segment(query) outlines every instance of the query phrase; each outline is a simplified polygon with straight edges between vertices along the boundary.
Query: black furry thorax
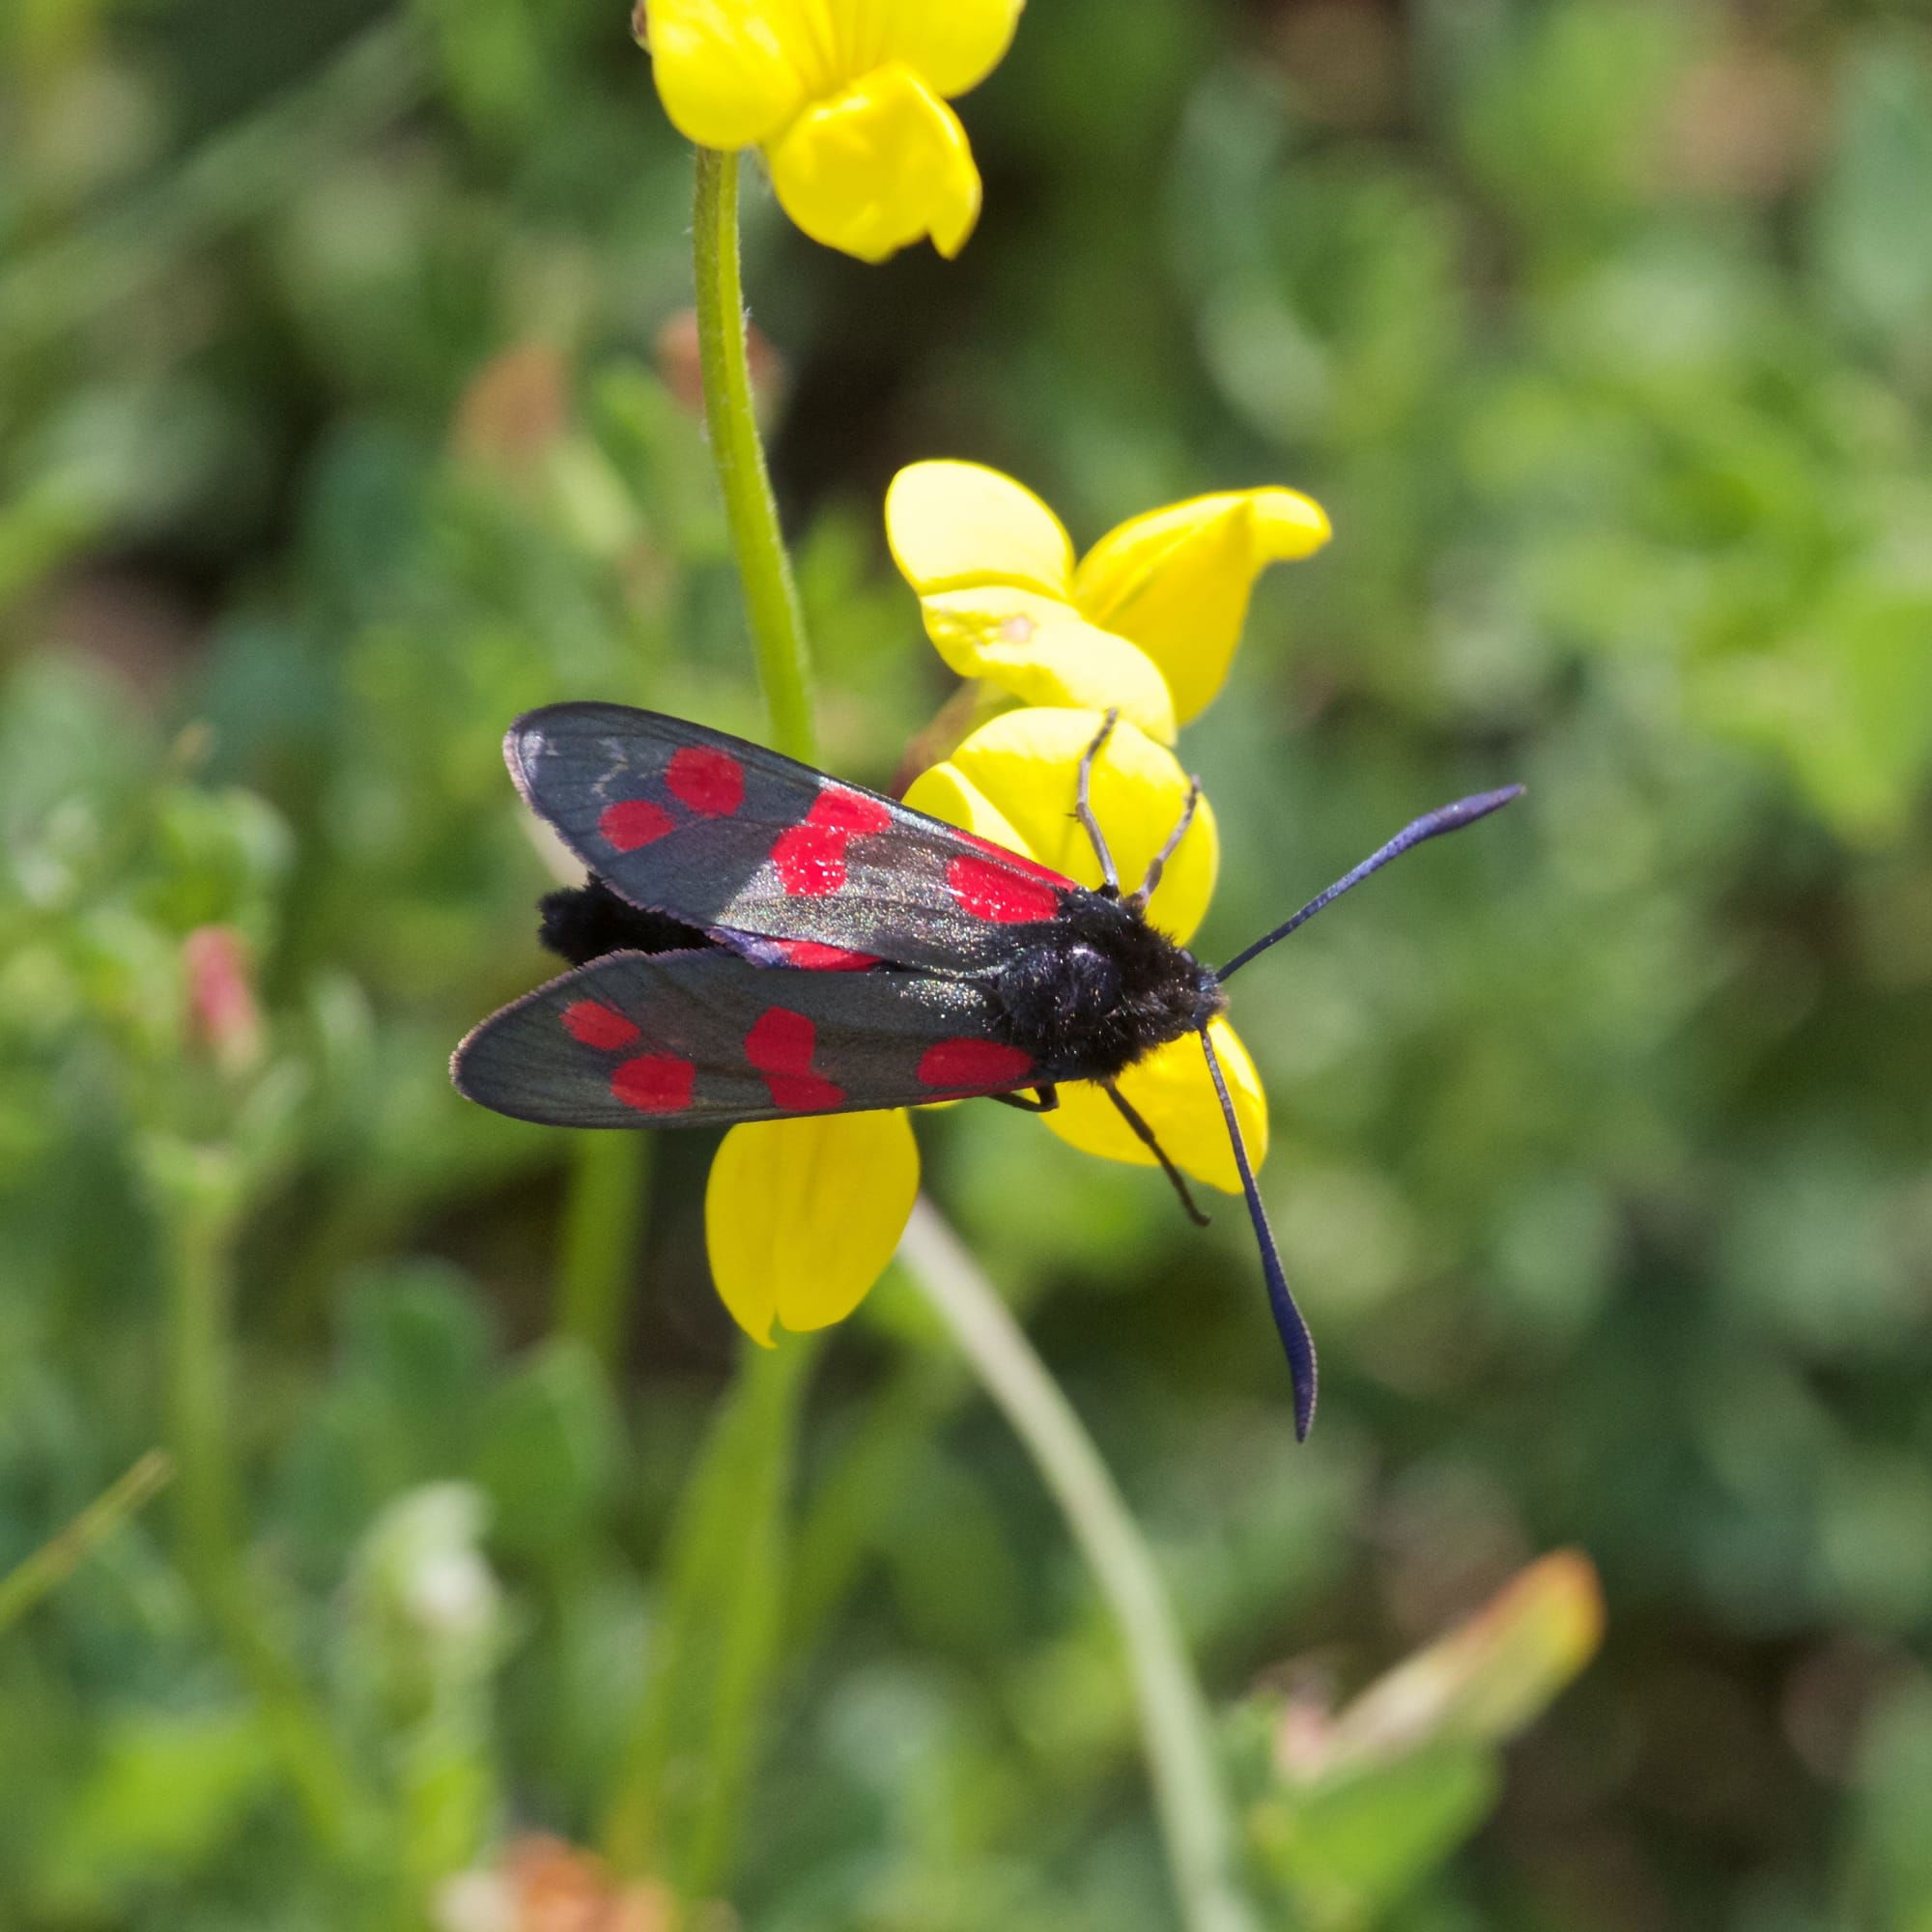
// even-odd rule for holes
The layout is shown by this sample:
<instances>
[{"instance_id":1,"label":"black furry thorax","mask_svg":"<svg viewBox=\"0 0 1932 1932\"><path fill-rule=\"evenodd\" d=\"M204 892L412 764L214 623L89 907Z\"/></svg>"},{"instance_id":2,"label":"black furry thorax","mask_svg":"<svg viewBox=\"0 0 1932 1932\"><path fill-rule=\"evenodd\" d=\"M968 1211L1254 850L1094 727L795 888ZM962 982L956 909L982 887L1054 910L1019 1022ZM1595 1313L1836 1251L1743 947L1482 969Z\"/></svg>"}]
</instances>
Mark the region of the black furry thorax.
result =
<instances>
[{"instance_id":1,"label":"black furry thorax","mask_svg":"<svg viewBox=\"0 0 1932 1932\"><path fill-rule=\"evenodd\" d=\"M1004 962L992 979L1008 1039L1059 1078L1111 1078L1158 1046L1200 1029L1225 1009L1226 997L1212 973L1123 901L1084 893Z\"/></svg>"}]
</instances>

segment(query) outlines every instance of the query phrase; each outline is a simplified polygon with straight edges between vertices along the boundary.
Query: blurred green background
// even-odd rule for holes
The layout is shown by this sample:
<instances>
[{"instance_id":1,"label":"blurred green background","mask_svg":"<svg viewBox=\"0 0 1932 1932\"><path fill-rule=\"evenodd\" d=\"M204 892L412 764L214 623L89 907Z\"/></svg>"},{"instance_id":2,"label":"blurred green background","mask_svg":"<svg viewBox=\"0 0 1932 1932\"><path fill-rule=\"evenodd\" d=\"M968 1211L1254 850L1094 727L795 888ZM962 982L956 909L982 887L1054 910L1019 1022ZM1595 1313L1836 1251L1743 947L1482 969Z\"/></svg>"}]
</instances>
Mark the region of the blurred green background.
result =
<instances>
[{"instance_id":1,"label":"blurred green background","mask_svg":"<svg viewBox=\"0 0 1932 1932\"><path fill-rule=\"evenodd\" d=\"M1870 0L1034 0L1009 60L963 106L988 194L965 256L866 268L810 246L752 192L747 289L774 356L773 453L818 653L827 765L882 783L948 689L879 533L880 493L899 463L947 454L1009 468L1056 503L1084 546L1119 518L1201 490L1283 481L1330 509L1332 549L1264 582L1229 694L1184 741L1219 810L1227 863L1202 951L1224 956L1430 804L1515 778L1528 802L1381 880L1243 978L1236 1013L1274 1098L1266 1197L1325 1356L1322 1417L1301 1451L1239 1208L1195 1235L1153 1175L1088 1160L998 1108L923 1122L930 1182L1088 1420L1159 1553L1224 1725L1268 1926L1804 1932L1932 1926L1932 33L1920 8ZM602 1353L555 1307L570 1141L461 1104L443 1067L464 1029L542 974L530 903L547 881L496 750L517 710L561 697L620 697L755 733L761 716L689 379L689 163L611 0L15 1L0 43L0 1574L157 1443L214 1445L237 1493L153 1499L0 1636L0 1924L10 1928L654 1928L669 1921L643 1889L601 1920L510 1917L465 1880L532 1831L595 1847L639 1749L677 1767L679 1712L647 1702L672 1512L739 1346L703 1266L700 1139L659 1139L623 1334ZM1155 1932L1174 1923L1114 1639L1035 1474L901 1280L890 1276L825 1355L810 1399L781 1664L716 1890L748 1928ZM1434 1744L1338 1793L1296 1786L1292 1737L1554 1547L1576 1545L1603 1573L1608 1634L1590 1671L1509 1750ZM232 1317L232 1443L206 1378ZM203 1540L229 1503L246 1528L239 1566Z\"/></svg>"}]
</instances>

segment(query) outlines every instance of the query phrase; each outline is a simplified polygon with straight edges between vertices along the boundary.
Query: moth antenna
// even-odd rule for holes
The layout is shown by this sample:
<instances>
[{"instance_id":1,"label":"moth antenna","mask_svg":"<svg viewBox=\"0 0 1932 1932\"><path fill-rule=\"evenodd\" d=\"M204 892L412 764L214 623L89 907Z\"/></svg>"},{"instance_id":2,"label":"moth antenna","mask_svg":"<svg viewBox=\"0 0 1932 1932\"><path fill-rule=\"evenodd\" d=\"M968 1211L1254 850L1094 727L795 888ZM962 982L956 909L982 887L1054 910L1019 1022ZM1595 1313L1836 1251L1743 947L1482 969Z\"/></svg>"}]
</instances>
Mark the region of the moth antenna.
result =
<instances>
[{"instance_id":1,"label":"moth antenna","mask_svg":"<svg viewBox=\"0 0 1932 1932\"><path fill-rule=\"evenodd\" d=\"M1525 788L1519 784L1459 800L1417 818L1369 857L1298 910L1285 923L1242 951L1215 974L1222 983L1248 962L1292 933L1324 907L1407 849L1426 840L1470 824L1519 798Z\"/></svg>"},{"instance_id":2,"label":"moth antenna","mask_svg":"<svg viewBox=\"0 0 1932 1932\"><path fill-rule=\"evenodd\" d=\"M1075 815L1088 835L1103 875L1102 893L1106 897L1120 897L1120 882L1115 860L1091 803L1091 781L1094 763L1113 733L1120 716L1119 707L1110 707L1105 713L1100 729L1082 754L1078 767Z\"/></svg>"},{"instance_id":3,"label":"moth antenna","mask_svg":"<svg viewBox=\"0 0 1932 1932\"><path fill-rule=\"evenodd\" d=\"M1144 910L1159 883L1168 861L1174 854L1193 822L1201 799L1201 782L1198 777L1190 775L1189 787L1180 816L1162 846L1151 861L1141 884L1125 902L1134 910Z\"/></svg>"},{"instance_id":4,"label":"moth antenna","mask_svg":"<svg viewBox=\"0 0 1932 1932\"><path fill-rule=\"evenodd\" d=\"M1270 1308L1289 1361L1293 1390L1296 1440L1306 1440L1312 1422L1317 1399L1318 1366L1313 1339L1289 1289L1225 1078L1208 1028L1199 1029L1207 1062L1225 1120L1250 1216L1259 1244Z\"/></svg>"}]
</instances>

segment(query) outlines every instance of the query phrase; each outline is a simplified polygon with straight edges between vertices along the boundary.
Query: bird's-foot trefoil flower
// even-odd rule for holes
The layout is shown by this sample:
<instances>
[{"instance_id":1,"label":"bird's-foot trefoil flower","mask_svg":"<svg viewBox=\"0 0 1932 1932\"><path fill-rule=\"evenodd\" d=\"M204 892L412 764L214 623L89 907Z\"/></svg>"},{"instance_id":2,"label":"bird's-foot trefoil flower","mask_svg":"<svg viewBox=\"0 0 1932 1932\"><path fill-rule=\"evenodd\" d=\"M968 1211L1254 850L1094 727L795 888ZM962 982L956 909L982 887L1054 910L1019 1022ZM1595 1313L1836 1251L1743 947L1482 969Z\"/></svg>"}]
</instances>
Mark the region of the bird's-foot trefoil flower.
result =
<instances>
[{"instance_id":1,"label":"bird's-foot trefoil flower","mask_svg":"<svg viewBox=\"0 0 1932 1932\"><path fill-rule=\"evenodd\" d=\"M775 1326L797 1330L823 1326L849 1314L885 1269L903 1231L919 1182L919 1157L907 1115L896 1111L757 1122L730 1129L714 1163L706 1195L707 1236L714 1278L727 1308L754 1341L771 1346ZM1067 708L1029 708L1003 714L973 733L945 762L919 776L906 794L907 803L1093 887L1102 882L1097 857L1071 811L1081 756L1094 741L1103 714ZM1191 783L1171 753L1123 719L1093 763L1091 800L1122 878L1140 879L1179 820ZM1198 1041L1189 1037L1155 1050L1123 1073L1117 1084L1180 1169L1226 1192L1241 1189L1224 1122ZM1168 862L1147 909L1151 922L1184 944L1207 910L1219 858L1213 810L1203 801ZM1097 1086L1072 1081L1059 1087L1059 1109L1041 1118L1060 1137L1083 1151L1139 1166L1155 1162ZM1267 1150L1267 1106L1253 1063L1225 1018L1210 1026L1250 1156L1258 1165Z\"/></svg>"},{"instance_id":2,"label":"bird's-foot trefoil flower","mask_svg":"<svg viewBox=\"0 0 1932 1932\"><path fill-rule=\"evenodd\" d=\"M1219 692L1239 638L1254 581L1268 563L1308 556L1329 538L1328 518L1312 499L1281 487L1216 493L1146 513L1114 528L1078 562L1065 527L1039 497L998 470L958 461L924 461L899 470L886 496L886 526L895 558L921 599L927 634L949 666L963 676L983 679L1029 704L1118 709L1150 736L1166 743Z\"/></svg>"},{"instance_id":3,"label":"bird's-foot trefoil flower","mask_svg":"<svg viewBox=\"0 0 1932 1932\"><path fill-rule=\"evenodd\" d=\"M978 218L982 190L965 132L948 101L977 86L1002 58L1012 37L1024 0L648 0L639 16L666 111L681 132L697 144L723 150L762 147L780 203L799 227L818 242L874 263L926 235L948 258L960 252Z\"/></svg>"},{"instance_id":4,"label":"bird's-foot trefoil flower","mask_svg":"<svg viewBox=\"0 0 1932 1932\"><path fill-rule=\"evenodd\" d=\"M730 1129L714 1159L706 1190L706 1240L715 1284L729 1312L748 1335L763 1346L772 1347L774 1323L794 1331L817 1329L846 1318L882 1274L898 1243L917 1193L921 1166L916 1144L904 1110L761 1122Z\"/></svg>"},{"instance_id":5,"label":"bird's-foot trefoil flower","mask_svg":"<svg viewBox=\"0 0 1932 1932\"><path fill-rule=\"evenodd\" d=\"M1070 811L1078 764L1101 724L1100 713L1067 708L1030 707L1001 715L973 733L944 762L916 778L906 794L907 804L1012 848L1092 888L1102 882L1091 841ZM1123 882L1139 879L1180 817L1191 782L1172 753L1122 718L1093 766L1092 801ZM1182 1170L1226 1192L1241 1191L1225 1124L1198 1041L1190 1036L1155 1049L1119 1077L1118 1087ZM1191 939L1207 910L1218 867L1218 838L1211 807L1203 798L1192 825L1169 860L1147 908L1150 923L1183 945ZM1099 1088L1086 1081L1062 1085L1058 1109L1040 1118L1061 1138L1088 1152L1137 1165L1156 1164ZM1259 1167L1268 1146L1265 1095L1247 1051L1224 1017L1210 1026L1252 1161Z\"/></svg>"}]
</instances>

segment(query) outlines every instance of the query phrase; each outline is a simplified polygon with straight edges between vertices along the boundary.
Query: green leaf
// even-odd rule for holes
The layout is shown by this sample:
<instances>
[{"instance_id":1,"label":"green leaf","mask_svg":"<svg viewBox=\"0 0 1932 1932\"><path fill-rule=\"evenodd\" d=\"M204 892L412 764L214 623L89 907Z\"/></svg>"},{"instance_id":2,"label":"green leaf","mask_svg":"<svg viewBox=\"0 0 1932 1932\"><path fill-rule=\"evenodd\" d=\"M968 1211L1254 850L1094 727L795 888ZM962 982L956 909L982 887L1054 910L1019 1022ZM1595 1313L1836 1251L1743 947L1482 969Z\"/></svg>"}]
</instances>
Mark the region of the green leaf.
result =
<instances>
[{"instance_id":1,"label":"green leaf","mask_svg":"<svg viewBox=\"0 0 1932 1932\"><path fill-rule=\"evenodd\" d=\"M1268 1869L1314 1926L1337 1930L1368 1925L1459 1846L1485 1817L1499 1791L1500 1777L1492 1753L1474 1746L1444 1745L1314 1787L1278 1793L1258 1805L1249 1817L1254 1843Z\"/></svg>"},{"instance_id":2,"label":"green leaf","mask_svg":"<svg viewBox=\"0 0 1932 1932\"><path fill-rule=\"evenodd\" d=\"M238 1708L182 1712L155 1710L122 1712L106 1719L98 1762L75 1797L63 1826L44 1849L38 1883L48 1903L68 1914L112 1912L136 1889L191 1875L231 1840L273 1785L272 1754L264 1725L254 1713Z\"/></svg>"}]
</instances>

